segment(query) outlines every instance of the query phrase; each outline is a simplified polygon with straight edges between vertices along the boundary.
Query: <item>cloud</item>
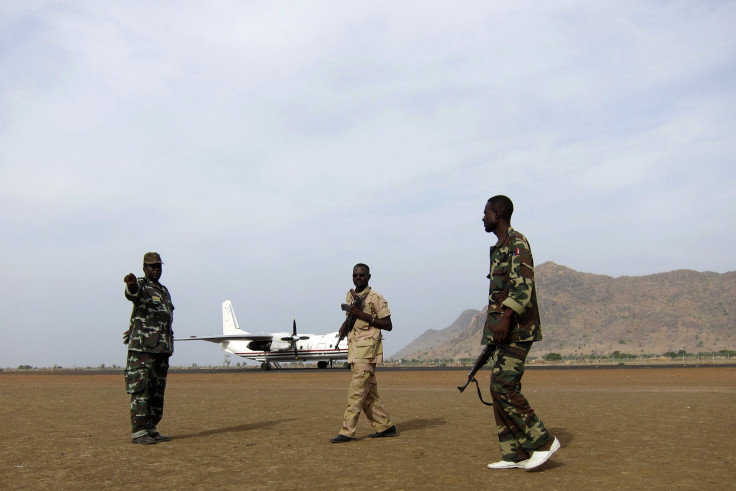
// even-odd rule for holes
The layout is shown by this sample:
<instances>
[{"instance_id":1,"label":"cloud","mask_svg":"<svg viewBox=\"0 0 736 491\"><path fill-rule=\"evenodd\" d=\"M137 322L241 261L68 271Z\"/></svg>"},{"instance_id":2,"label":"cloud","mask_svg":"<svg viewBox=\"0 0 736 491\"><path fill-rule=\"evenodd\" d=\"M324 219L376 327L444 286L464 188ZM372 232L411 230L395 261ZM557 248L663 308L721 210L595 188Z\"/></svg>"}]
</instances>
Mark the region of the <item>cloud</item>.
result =
<instances>
[{"instance_id":1,"label":"cloud","mask_svg":"<svg viewBox=\"0 0 736 491\"><path fill-rule=\"evenodd\" d=\"M427 329L447 327L465 309L483 307L487 250L492 240L481 228L482 207L491 194L508 194L517 205L513 224L530 238L537 262L551 260L579 270L612 275L638 275L683 268L724 272L735 269L733 253L693 254L705 240L728 244L735 236L727 225L736 211L733 195L734 68L736 8L728 1L694 5L641 2L604 5L574 2L496 4L484 2L377 3L373 2L218 2L205 8L198 2L86 4L63 2L2 5L0 14L0 146L0 253L3 276L0 285L0 365L122 363L123 349L118 343L130 309L121 292L123 274L139 271L140 255L157 249L167 262L163 278L175 297L177 334L218 333L221 300L232 298L242 323L264 331L288 329L293 316L308 331L325 332L340 325L339 309L354 262L370 263L376 288L388 298L397 328L387 336L387 353L395 352ZM223 357L215 345L177 352L173 363L218 363Z\"/></svg>"}]
</instances>

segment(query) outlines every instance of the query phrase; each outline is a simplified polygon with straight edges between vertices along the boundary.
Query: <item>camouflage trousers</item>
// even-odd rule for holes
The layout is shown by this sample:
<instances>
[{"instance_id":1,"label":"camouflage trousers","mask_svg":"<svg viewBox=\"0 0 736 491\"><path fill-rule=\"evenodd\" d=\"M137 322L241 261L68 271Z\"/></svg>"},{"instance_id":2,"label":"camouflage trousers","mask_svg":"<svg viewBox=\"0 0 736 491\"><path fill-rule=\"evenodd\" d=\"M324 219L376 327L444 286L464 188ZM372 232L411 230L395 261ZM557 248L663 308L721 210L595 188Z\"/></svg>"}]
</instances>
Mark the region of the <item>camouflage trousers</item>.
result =
<instances>
[{"instance_id":1,"label":"camouflage trousers","mask_svg":"<svg viewBox=\"0 0 736 491\"><path fill-rule=\"evenodd\" d=\"M348 401L340 434L351 438L355 437L357 422L362 411L370 422L377 432L385 431L393 425L377 391L377 381L375 375L376 363L352 363L352 377L348 393Z\"/></svg>"},{"instance_id":2,"label":"camouflage trousers","mask_svg":"<svg viewBox=\"0 0 736 491\"><path fill-rule=\"evenodd\" d=\"M163 415L164 395L169 364L169 353L153 353L128 351L127 364L125 372L126 390L131 396L130 413L132 428L132 438L137 438L155 430Z\"/></svg>"},{"instance_id":3,"label":"camouflage trousers","mask_svg":"<svg viewBox=\"0 0 736 491\"><path fill-rule=\"evenodd\" d=\"M536 415L521 392L521 379L524 373L524 366L527 355L533 343L529 342L497 345L493 358L493 366L490 386L496 425L503 460L510 461L525 460L536 449L546 444L550 436L542 422Z\"/></svg>"}]
</instances>

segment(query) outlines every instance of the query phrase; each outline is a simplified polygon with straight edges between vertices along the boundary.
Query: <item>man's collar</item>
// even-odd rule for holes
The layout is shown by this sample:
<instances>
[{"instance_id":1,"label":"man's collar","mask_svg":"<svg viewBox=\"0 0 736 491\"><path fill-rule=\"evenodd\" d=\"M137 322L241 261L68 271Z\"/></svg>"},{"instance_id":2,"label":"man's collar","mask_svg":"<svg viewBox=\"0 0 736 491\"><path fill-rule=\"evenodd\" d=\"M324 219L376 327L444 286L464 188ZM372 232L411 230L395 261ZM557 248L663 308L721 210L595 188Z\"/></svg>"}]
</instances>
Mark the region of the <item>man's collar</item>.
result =
<instances>
[{"instance_id":1,"label":"man's collar","mask_svg":"<svg viewBox=\"0 0 736 491\"><path fill-rule=\"evenodd\" d=\"M371 287L370 286L366 286L361 292L357 292L357 290L353 289L351 290L353 291L358 295L362 297L365 297L371 289Z\"/></svg>"},{"instance_id":2,"label":"man's collar","mask_svg":"<svg viewBox=\"0 0 736 491\"><path fill-rule=\"evenodd\" d=\"M509 226L504 235L498 238L498 240L494 247L499 247L505 243L510 235L514 230L511 226Z\"/></svg>"},{"instance_id":3,"label":"man's collar","mask_svg":"<svg viewBox=\"0 0 736 491\"><path fill-rule=\"evenodd\" d=\"M160 288L163 285L159 282L155 282L155 281L144 276L143 277L144 280L147 284L152 285L153 285Z\"/></svg>"}]
</instances>

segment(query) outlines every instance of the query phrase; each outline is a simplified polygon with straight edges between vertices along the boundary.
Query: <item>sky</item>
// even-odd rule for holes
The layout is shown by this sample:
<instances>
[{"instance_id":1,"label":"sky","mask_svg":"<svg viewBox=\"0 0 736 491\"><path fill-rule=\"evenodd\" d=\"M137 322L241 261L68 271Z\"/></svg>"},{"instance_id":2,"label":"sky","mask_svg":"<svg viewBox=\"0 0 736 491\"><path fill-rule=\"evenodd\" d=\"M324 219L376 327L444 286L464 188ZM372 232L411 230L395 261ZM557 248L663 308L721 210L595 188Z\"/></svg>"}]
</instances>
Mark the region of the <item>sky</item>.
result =
<instances>
[{"instance_id":1,"label":"sky","mask_svg":"<svg viewBox=\"0 0 736 491\"><path fill-rule=\"evenodd\" d=\"M300 333L334 332L344 319L341 309L355 262L370 264L372 286L388 300L394 327L383 339L388 357L429 329L444 329L466 309L482 309L487 301L488 249L496 237L485 233L481 220L487 198L507 194L516 204L511 224L529 238L537 266L549 260L579 271L612 276L637 276L682 269L723 273L735 270L736 165L736 2L718 1L357 1L88 1L8 0L0 8L0 367L125 365L124 332L132 306L123 296L125 274L141 275L144 252L159 251L165 264L162 279L174 298L176 337L221 333L221 301L231 299L241 327L253 333L289 331L295 318ZM220 365L226 359L218 344L177 342L171 365Z\"/></svg>"}]
</instances>

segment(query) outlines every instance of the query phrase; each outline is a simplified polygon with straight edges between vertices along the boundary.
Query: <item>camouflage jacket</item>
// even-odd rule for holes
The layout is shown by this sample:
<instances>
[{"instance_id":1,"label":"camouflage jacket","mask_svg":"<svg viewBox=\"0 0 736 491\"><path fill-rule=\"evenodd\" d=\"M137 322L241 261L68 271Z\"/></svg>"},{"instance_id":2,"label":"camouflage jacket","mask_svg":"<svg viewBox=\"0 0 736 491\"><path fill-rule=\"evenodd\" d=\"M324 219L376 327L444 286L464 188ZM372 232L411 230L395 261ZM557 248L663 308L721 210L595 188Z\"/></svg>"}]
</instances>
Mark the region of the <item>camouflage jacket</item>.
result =
<instances>
[{"instance_id":1,"label":"camouflage jacket","mask_svg":"<svg viewBox=\"0 0 736 491\"><path fill-rule=\"evenodd\" d=\"M383 361L382 335L381 330L375 327L369 325L369 323L361 319L356 319L354 326L348 336L348 363L362 362L367 363L379 363ZM380 319L387 317L391 315L387 302L384 297L369 287L359 294L364 297L363 306L363 311ZM347 303L352 303L353 299L353 295L350 290L346 296Z\"/></svg>"},{"instance_id":2,"label":"camouflage jacket","mask_svg":"<svg viewBox=\"0 0 736 491\"><path fill-rule=\"evenodd\" d=\"M490 280L488 314L481 344L492 344L492 333L489 326L499 322L504 306L514 311L508 342L518 342L537 341L542 339L542 334L534 278L534 267L532 253L527 239L520 233L509 227L506 236L500 239L490 250Z\"/></svg>"},{"instance_id":3,"label":"camouflage jacket","mask_svg":"<svg viewBox=\"0 0 736 491\"><path fill-rule=\"evenodd\" d=\"M164 285L154 283L143 277L137 279L138 287L136 294L131 294L126 285L125 294L126 298L133 302L133 309L131 314L129 331L130 335L128 350L135 351L157 353L173 353L173 332L172 328L174 307L168 290Z\"/></svg>"}]
</instances>

